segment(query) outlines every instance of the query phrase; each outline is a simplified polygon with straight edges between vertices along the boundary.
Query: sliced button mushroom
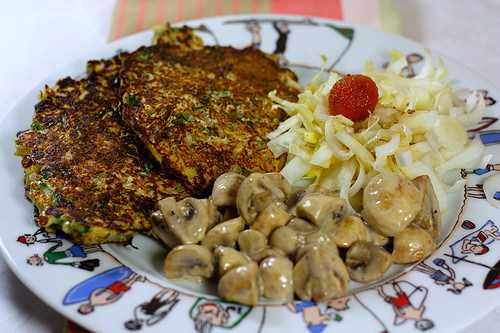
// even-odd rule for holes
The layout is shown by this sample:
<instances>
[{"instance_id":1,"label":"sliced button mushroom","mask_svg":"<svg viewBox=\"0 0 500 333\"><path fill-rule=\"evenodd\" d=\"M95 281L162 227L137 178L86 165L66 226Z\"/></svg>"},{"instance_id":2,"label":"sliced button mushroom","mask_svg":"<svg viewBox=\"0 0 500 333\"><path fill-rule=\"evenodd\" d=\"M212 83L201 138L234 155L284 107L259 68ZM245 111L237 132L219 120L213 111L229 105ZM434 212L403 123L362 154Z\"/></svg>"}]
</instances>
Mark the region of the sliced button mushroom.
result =
<instances>
[{"instance_id":1,"label":"sliced button mushroom","mask_svg":"<svg viewBox=\"0 0 500 333\"><path fill-rule=\"evenodd\" d=\"M364 283L371 282L376 280L383 276L392 263L391 255L384 249L369 242L363 241L357 241L347 252L345 261L349 275L352 280Z\"/></svg>"},{"instance_id":2,"label":"sliced button mushroom","mask_svg":"<svg viewBox=\"0 0 500 333\"><path fill-rule=\"evenodd\" d=\"M280 227L285 225L289 221L291 217L287 211L287 208L285 204L281 202L273 202L261 212L259 214L256 220L251 226L252 229L259 231L267 237L271 234L273 230Z\"/></svg>"},{"instance_id":3,"label":"sliced button mushroom","mask_svg":"<svg viewBox=\"0 0 500 333\"><path fill-rule=\"evenodd\" d=\"M174 198L170 197L164 199L159 202L159 206L165 220L168 225L170 231L179 239L182 244L195 244L202 240L209 226L212 225L217 218L217 211L211 202L207 199L201 199L187 198L180 201L176 202Z\"/></svg>"},{"instance_id":4,"label":"sliced button mushroom","mask_svg":"<svg viewBox=\"0 0 500 333\"><path fill-rule=\"evenodd\" d=\"M236 198L238 190L245 177L237 173L231 172L226 173L218 177L214 183L212 193L212 198L215 205L219 207L228 206L236 206Z\"/></svg>"},{"instance_id":5,"label":"sliced button mushroom","mask_svg":"<svg viewBox=\"0 0 500 333\"><path fill-rule=\"evenodd\" d=\"M217 225L207 232L205 236L202 241L202 245L206 247L210 250L212 250L218 246L234 247L238 238L239 234L244 228L244 223L243 218L239 217L234 219L221 223Z\"/></svg>"},{"instance_id":6,"label":"sliced button mushroom","mask_svg":"<svg viewBox=\"0 0 500 333\"><path fill-rule=\"evenodd\" d=\"M268 242L266 237L260 232L255 230L247 229L239 234L238 240L238 244L241 251L246 254L253 259L259 257L261 252L267 248L268 248Z\"/></svg>"},{"instance_id":7,"label":"sliced button mushroom","mask_svg":"<svg viewBox=\"0 0 500 333\"><path fill-rule=\"evenodd\" d=\"M370 241L375 245L380 246L384 246L388 244L389 242L389 238L380 234L371 228L369 227L366 229L368 229Z\"/></svg>"},{"instance_id":8,"label":"sliced button mushroom","mask_svg":"<svg viewBox=\"0 0 500 333\"><path fill-rule=\"evenodd\" d=\"M293 279L295 292L300 299L307 300L321 301L332 298L344 296L347 293L349 285L349 276L346 268L341 258L337 255L332 253L329 247L323 246L321 247L314 247L309 250L305 254L295 266L293 272Z\"/></svg>"},{"instance_id":9,"label":"sliced button mushroom","mask_svg":"<svg viewBox=\"0 0 500 333\"><path fill-rule=\"evenodd\" d=\"M218 276L221 277L234 268L245 265L251 262L250 258L238 251L233 248L220 246L215 249L214 254L216 258L218 271Z\"/></svg>"},{"instance_id":10,"label":"sliced button mushroom","mask_svg":"<svg viewBox=\"0 0 500 333\"><path fill-rule=\"evenodd\" d=\"M236 203L239 213L248 224L252 224L255 220L260 212L272 203L276 201L282 202L286 202L291 193L291 188L289 183L278 173L269 173L263 174L257 173L253 173L242 182L237 193Z\"/></svg>"},{"instance_id":11,"label":"sliced button mushroom","mask_svg":"<svg viewBox=\"0 0 500 333\"><path fill-rule=\"evenodd\" d=\"M435 249L435 245L431 236L428 232L422 229L410 226L394 237L394 246L392 255L395 263L405 264L419 261L429 255Z\"/></svg>"},{"instance_id":12,"label":"sliced button mushroom","mask_svg":"<svg viewBox=\"0 0 500 333\"><path fill-rule=\"evenodd\" d=\"M287 226L282 227L278 228L272 233L270 240L270 245L275 248L282 250L286 255L293 256L293 255L301 243L299 239L299 236L296 231L291 228Z\"/></svg>"},{"instance_id":13,"label":"sliced button mushroom","mask_svg":"<svg viewBox=\"0 0 500 333\"><path fill-rule=\"evenodd\" d=\"M305 219L311 222L317 226L320 226L325 223L332 220L338 220L343 217L345 210L345 202L340 198L319 193L312 193L304 196L296 206L297 216Z\"/></svg>"},{"instance_id":14,"label":"sliced button mushroom","mask_svg":"<svg viewBox=\"0 0 500 333\"><path fill-rule=\"evenodd\" d=\"M413 183L398 174L389 172L384 172L372 178L368 183L364 190L363 197L363 213L367 223L377 231L386 236L395 236L410 224L421 208L422 200L422 194Z\"/></svg>"},{"instance_id":15,"label":"sliced button mushroom","mask_svg":"<svg viewBox=\"0 0 500 333\"><path fill-rule=\"evenodd\" d=\"M212 277L214 269L212 253L205 247L198 245L181 245L176 247L168 253L164 263L164 273L167 278L184 278L200 282L204 279Z\"/></svg>"},{"instance_id":16,"label":"sliced button mushroom","mask_svg":"<svg viewBox=\"0 0 500 333\"><path fill-rule=\"evenodd\" d=\"M370 240L370 235L368 229L359 217L352 215L346 217L337 223L335 228L334 239L337 246L343 248L348 248L357 241L366 241Z\"/></svg>"},{"instance_id":17,"label":"sliced button mushroom","mask_svg":"<svg viewBox=\"0 0 500 333\"><path fill-rule=\"evenodd\" d=\"M151 214L152 224L152 234L166 245L171 248L173 248L182 243L179 240L170 230L165 220L161 211L156 211Z\"/></svg>"},{"instance_id":18,"label":"sliced button mushroom","mask_svg":"<svg viewBox=\"0 0 500 333\"><path fill-rule=\"evenodd\" d=\"M295 217L296 218L291 219L287 225L287 226L295 231L299 234L304 235L311 233L318 230L318 228L314 225L303 219Z\"/></svg>"},{"instance_id":19,"label":"sliced button mushroom","mask_svg":"<svg viewBox=\"0 0 500 333\"><path fill-rule=\"evenodd\" d=\"M252 306L256 305L258 303L260 291L258 277L258 267L256 263L252 262L251 263L232 269L222 276L218 284L218 294L225 300L239 303Z\"/></svg>"},{"instance_id":20,"label":"sliced button mushroom","mask_svg":"<svg viewBox=\"0 0 500 333\"><path fill-rule=\"evenodd\" d=\"M264 296L273 300L285 302L289 302L293 300L294 291L293 286L293 263L288 258L282 257L268 257L261 262L259 266L259 274L261 278Z\"/></svg>"},{"instance_id":21,"label":"sliced button mushroom","mask_svg":"<svg viewBox=\"0 0 500 333\"><path fill-rule=\"evenodd\" d=\"M334 242L332 238L322 231L318 230L305 236L305 240L304 244L297 249L295 257L295 262L301 259L305 253L307 253L310 249L315 248L321 247L328 250L331 254L335 255L339 255L338 249Z\"/></svg>"},{"instance_id":22,"label":"sliced button mushroom","mask_svg":"<svg viewBox=\"0 0 500 333\"><path fill-rule=\"evenodd\" d=\"M439 207L439 204L432 185L428 176L421 176L414 179L413 182L423 194L422 206L412 223L429 232L434 239L439 238L439 232L442 222L442 218Z\"/></svg>"}]
</instances>

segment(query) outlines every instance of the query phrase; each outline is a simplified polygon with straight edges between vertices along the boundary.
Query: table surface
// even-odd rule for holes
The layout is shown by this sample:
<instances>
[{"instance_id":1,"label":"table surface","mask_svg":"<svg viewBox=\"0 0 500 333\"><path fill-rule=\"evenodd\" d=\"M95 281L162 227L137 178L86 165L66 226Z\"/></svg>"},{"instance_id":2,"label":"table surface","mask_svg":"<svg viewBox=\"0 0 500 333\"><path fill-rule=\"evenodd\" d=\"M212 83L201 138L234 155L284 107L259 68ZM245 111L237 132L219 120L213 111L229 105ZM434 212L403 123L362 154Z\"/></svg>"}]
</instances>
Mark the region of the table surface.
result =
<instances>
[{"instance_id":1,"label":"table surface","mask_svg":"<svg viewBox=\"0 0 500 333\"><path fill-rule=\"evenodd\" d=\"M20 1L3 2L2 11L0 15L0 39L4 45L8 45L10 50L1 52L0 71L0 80L4 81L0 86L0 120L30 88L51 74L55 66L62 66L81 56L83 52L98 48L107 42L108 34L115 0L54 0L50 1L26 0ZM454 58L481 74L500 88L500 41L498 35L498 14L500 14L500 0L485 0L472 2L465 0L422 0L416 1L396 0L396 5L400 11L403 35L420 42L425 46ZM13 274L0 255L0 326L4 332L61 332L64 321L62 317L47 306L27 289ZM462 330L461 332L499 332L500 306L477 322Z\"/></svg>"}]
</instances>

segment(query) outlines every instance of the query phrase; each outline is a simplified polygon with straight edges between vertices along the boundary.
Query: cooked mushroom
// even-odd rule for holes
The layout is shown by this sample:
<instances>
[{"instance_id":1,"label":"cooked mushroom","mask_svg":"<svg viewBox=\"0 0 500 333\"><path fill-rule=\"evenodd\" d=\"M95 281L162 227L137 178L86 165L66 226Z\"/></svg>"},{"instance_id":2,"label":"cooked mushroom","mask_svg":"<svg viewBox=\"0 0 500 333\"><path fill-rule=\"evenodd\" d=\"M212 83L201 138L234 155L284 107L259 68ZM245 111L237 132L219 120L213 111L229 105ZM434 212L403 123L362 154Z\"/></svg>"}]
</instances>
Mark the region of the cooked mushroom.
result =
<instances>
[{"instance_id":1,"label":"cooked mushroom","mask_svg":"<svg viewBox=\"0 0 500 333\"><path fill-rule=\"evenodd\" d=\"M328 221L341 219L343 217L345 209L345 202L340 198L319 193L311 193L305 195L296 206L297 216L305 219L311 222L317 226L319 226Z\"/></svg>"},{"instance_id":2,"label":"cooked mushroom","mask_svg":"<svg viewBox=\"0 0 500 333\"><path fill-rule=\"evenodd\" d=\"M291 193L291 188L289 183L278 173L269 173L263 174L257 173L253 173L244 180L241 184L238 191L236 201L238 212L248 224L252 224L260 212L272 203L276 201L285 202Z\"/></svg>"},{"instance_id":3,"label":"cooked mushroom","mask_svg":"<svg viewBox=\"0 0 500 333\"><path fill-rule=\"evenodd\" d=\"M286 254L292 256L300 245L302 245L300 239L300 235L298 235L296 231L291 228L287 226L282 227L278 228L272 233L270 240L270 245L274 248L280 249Z\"/></svg>"},{"instance_id":4,"label":"cooked mushroom","mask_svg":"<svg viewBox=\"0 0 500 333\"><path fill-rule=\"evenodd\" d=\"M206 247L210 250L212 250L218 246L234 247L238 238L239 234L244 228L244 222L241 217L237 217L237 218L218 224L206 233L206 234L202 241L202 245Z\"/></svg>"},{"instance_id":5,"label":"cooked mushroom","mask_svg":"<svg viewBox=\"0 0 500 333\"><path fill-rule=\"evenodd\" d=\"M359 217L352 215L344 218L336 224L333 237L337 246L343 248L348 248L357 241L366 241L370 240L370 235L368 229Z\"/></svg>"},{"instance_id":6,"label":"cooked mushroom","mask_svg":"<svg viewBox=\"0 0 500 333\"><path fill-rule=\"evenodd\" d=\"M367 227L369 234L369 238L371 242L375 245L380 246L384 246L388 244L389 242L389 238L385 236L380 234L374 230L370 227Z\"/></svg>"},{"instance_id":7,"label":"cooked mushroom","mask_svg":"<svg viewBox=\"0 0 500 333\"><path fill-rule=\"evenodd\" d=\"M161 211L156 211L151 214L152 224L152 231L153 235L163 242L166 245L171 248L181 244L179 240L170 230L165 220Z\"/></svg>"},{"instance_id":8,"label":"cooked mushroom","mask_svg":"<svg viewBox=\"0 0 500 333\"><path fill-rule=\"evenodd\" d=\"M257 304L259 299L259 293L258 268L257 264L253 262L248 264L234 268L223 275L218 284L218 294L225 300L239 303L252 306Z\"/></svg>"},{"instance_id":9,"label":"cooked mushroom","mask_svg":"<svg viewBox=\"0 0 500 333\"><path fill-rule=\"evenodd\" d=\"M261 262L259 266L259 273L262 283L264 296L273 300L285 302L289 302L293 300L294 291L293 286L293 264L287 257L268 257Z\"/></svg>"},{"instance_id":10,"label":"cooked mushroom","mask_svg":"<svg viewBox=\"0 0 500 333\"><path fill-rule=\"evenodd\" d=\"M429 232L434 239L438 238L441 224L442 224L442 219L437 198L432 185L428 176L421 176L414 179L413 182L423 194L422 206L412 223Z\"/></svg>"},{"instance_id":11,"label":"cooked mushroom","mask_svg":"<svg viewBox=\"0 0 500 333\"><path fill-rule=\"evenodd\" d=\"M231 172L226 173L218 177L214 183L212 193L212 198L215 205L219 207L228 206L235 206L237 193L240 186L245 177L237 173Z\"/></svg>"},{"instance_id":12,"label":"cooked mushroom","mask_svg":"<svg viewBox=\"0 0 500 333\"><path fill-rule=\"evenodd\" d=\"M291 216L288 214L286 205L280 201L272 203L262 211L260 212L255 221L251 226L252 229L259 231L267 237L271 234L273 230L279 227L283 226L287 223Z\"/></svg>"},{"instance_id":13,"label":"cooked mushroom","mask_svg":"<svg viewBox=\"0 0 500 333\"><path fill-rule=\"evenodd\" d=\"M216 207L207 199L201 199L187 198L177 202L172 197L168 197L159 201L159 206L165 220L168 225L170 231L184 244L195 244L202 240L206 232L210 227L218 222L219 217Z\"/></svg>"},{"instance_id":14,"label":"cooked mushroom","mask_svg":"<svg viewBox=\"0 0 500 333\"><path fill-rule=\"evenodd\" d=\"M392 255L395 263L406 264L418 261L426 257L434 250L435 246L433 239L428 232L420 228L410 226L394 237L394 247Z\"/></svg>"},{"instance_id":15,"label":"cooked mushroom","mask_svg":"<svg viewBox=\"0 0 500 333\"><path fill-rule=\"evenodd\" d=\"M307 300L321 301L331 298L343 296L347 293L349 285L349 276L346 268L341 258L336 254L332 253L330 247L326 246L319 246L310 248L295 266L293 272L293 279L295 292L300 299Z\"/></svg>"},{"instance_id":16,"label":"cooked mushroom","mask_svg":"<svg viewBox=\"0 0 500 333\"><path fill-rule=\"evenodd\" d=\"M238 239L238 243L240 250L251 258L255 260L254 258L260 257L260 253L268 247L268 242L266 237L261 232L251 229L247 229L240 233Z\"/></svg>"},{"instance_id":17,"label":"cooked mushroom","mask_svg":"<svg viewBox=\"0 0 500 333\"><path fill-rule=\"evenodd\" d=\"M398 174L389 172L384 172L372 178L368 183L364 190L363 196L364 216L369 225L382 234L386 236L395 236L410 224L417 214L421 207L422 199L422 194L413 183Z\"/></svg>"},{"instance_id":18,"label":"cooked mushroom","mask_svg":"<svg viewBox=\"0 0 500 333\"><path fill-rule=\"evenodd\" d=\"M345 261L349 275L352 280L365 283L374 281L383 276L392 263L391 255L383 248L366 241L357 241L351 246L347 252Z\"/></svg>"},{"instance_id":19,"label":"cooked mushroom","mask_svg":"<svg viewBox=\"0 0 500 333\"><path fill-rule=\"evenodd\" d=\"M234 268L248 264L251 261L250 258L233 248L229 247L220 246L215 249L214 254L216 258L217 265L218 271L218 276L221 277L226 273Z\"/></svg>"},{"instance_id":20,"label":"cooked mushroom","mask_svg":"<svg viewBox=\"0 0 500 333\"><path fill-rule=\"evenodd\" d=\"M288 222L287 226L289 227L301 235L305 235L313 232L319 230L316 226L303 219L295 217Z\"/></svg>"},{"instance_id":21,"label":"cooked mushroom","mask_svg":"<svg viewBox=\"0 0 500 333\"><path fill-rule=\"evenodd\" d=\"M309 251L312 248L322 247L329 250L332 254L338 255L339 253L334 241L331 237L322 230L318 230L305 236L303 245L299 246L296 252L294 261L297 261L301 259L303 255Z\"/></svg>"},{"instance_id":22,"label":"cooked mushroom","mask_svg":"<svg viewBox=\"0 0 500 333\"><path fill-rule=\"evenodd\" d=\"M289 207L291 207L290 212L292 215L296 215L296 206L297 204L305 195L313 193L318 193L328 195L333 195L334 191L328 190L322 187L321 186L318 182L315 182L304 189L300 189L292 193L289 198L287 202L286 202Z\"/></svg>"},{"instance_id":23,"label":"cooked mushroom","mask_svg":"<svg viewBox=\"0 0 500 333\"><path fill-rule=\"evenodd\" d=\"M199 282L206 278L210 278L213 274L214 269L212 253L205 247L198 245L180 245L171 250L166 257L164 264L164 272L167 278L184 278L194 280Z\"/></svg>"}]
</instances>

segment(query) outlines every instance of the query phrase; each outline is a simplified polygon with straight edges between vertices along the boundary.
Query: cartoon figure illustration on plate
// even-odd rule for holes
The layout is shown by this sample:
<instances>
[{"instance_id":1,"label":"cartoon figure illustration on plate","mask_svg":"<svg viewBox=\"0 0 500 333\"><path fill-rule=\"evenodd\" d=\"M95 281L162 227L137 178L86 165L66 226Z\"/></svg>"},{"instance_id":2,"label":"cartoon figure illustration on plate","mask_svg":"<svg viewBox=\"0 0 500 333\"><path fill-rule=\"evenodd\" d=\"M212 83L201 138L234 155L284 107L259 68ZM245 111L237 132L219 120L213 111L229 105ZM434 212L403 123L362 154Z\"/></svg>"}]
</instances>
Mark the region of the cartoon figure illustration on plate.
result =
<instances>
[{"instance_id":1,"label":"cartoon figure illustration on plate","mask_svg":"<svg viewBox=\"0 0 500 333\"><path fill-rule=\"evenodd\" d=\"M93 259L70 261L64 260L70 258L86 258L88 254L98 252L102 250L100 246L96 245L84 245L72 244L69 248L62 250L56 250L63 246L62 240L56 240L54 245L52 246L43 253L43 260L49 264L54 265L64 265L86 270L88 271L92 271L99 266L100 260L95 258ZM27 263L33 266L42 266L37 262L42 259L36 254L27 259Z\"/></svg>"},{"instance_id":2,"label":"cartoon figure illustration on plate","mask_svg":"<svg viewBox=\"0 0 500 333\"><path fill-rule=\"evenodd\" d=\"M446 290L451 292L457 295L461 294L464 289L473 285L467 278L463 277L461 281L456 279L456 271L447 264L445 259L440 258L436 258L432 261L435 266L440 268L435 268L428 264L424 262L420 263L415 268L416 271L423 273L427 275L433 280L436 285L443 286L449 286Z\"/></svg>"},{"instance_id":3,"label":"cartoon figure illustration on plate","mask_svg":"<svg viewBox=\"0 0 500 333\"><path fill-rule=\"evenodd\" d=\"M466 255L462 258L466 258L470 254L479 255L483 255L489 252L491 244L497 240L500 240L500 233L498 228L492 220L489 220L478 229L464 236L453 243L449 246L451 251L452 256L457 256L457 252ZM453 263L457 263L461 259L453 259Z\"/></svg>"},{"instance_id":4,"label":"cartoon figure illustration on plate","mask_svg":"<svg viewBox=\"0 0 500 333\"><path fill-rule=\"evenodd\" d=\"M288 38L290 31L288 23L285 21L276 21L272 23L274 30L278 33L278 37L276 41L276 45L273 53L279 57L279 61L280 65L285 66L288 64L288 60L286 59L284 55L286 51Z\"/></svg>"},{"instance_id":5,"label":"cartoon figure illustration on plate","mask_svg":"<svg viewBox=\"0 0 500 333\"><path fill-rule=\"evenodd\" d=\"M253 48L258 49L261 47L262 39L261 31L261 27L259 22L254 20L250 20L252 21L248 21L245 25L245 29L251 34L251 42L249 46L249 47Z\"/></svg>"},{"instance_id":6,"label":"cartoon figure illustration on plate","mask_svg":"<svg viewBox=\"0 0 500 333\"><path fill-rule=\"evenodd\" d=\"M424 317L425 310L426 308L424 304L426 300L428 292L427 288L423 286L417 286L407 281L393 281L392 283L377 287L378 294L382 297L384 301L392 306L395 315L393 323L396 326L402 325L409 320L414 322L414 325L416 329L423 331L429 330L435 326L432 320ZM392 291L386 291L390 285Z\"/></svg>"},{"instance_id":7,"label":"cartoon figure illustration on plate","mask_svg":"<svg viewBox=\"0 0 500 333\"><path fill-rule=\"evenodd\" d=\"M91 277L83 281L72 288L68 291L63 300L63 305L70 305L79 303L83 303L78 307L78 312L83 315L87 315L94 311L97 306L103 306L114 303L121 299L125 293L129 291L134 283L139 282L145 282L146 278L134 272L129 268L125 266L118 266Z\"/></svg>"},{"instance_id":8,"label":"cartoon figure illustration on plate","mask_svg":"<svg viewBox=\"0 0 500 333\"><path fill-rule=\"evenodd\" d=\"M302 313L302 318L309 332L314 333L321 333L326 329L329 321L340 321L344 318L337 312L346 310L349 308L348 303L350 299L349 296L332 300L326 302L326 306L324 310L322 310L323 304L319 304L314 301L301 301L287 304L288 309L294 313Z\"/></svg>"},{"instance_id":9,"label":"cartoon figure illustration on plate","mask_svg":"<svg viewBox=\"0 0 500 333\"><path fill-rule=\"evenodd\" d=\"M46 232L41 229L36 230L33 234L27 233L21 235L17 238L17 242L18 242L27 246L33 245L37 243L44 243L59 242L62 238L63 240L63 236L59 234L55 234L54 236L51 236Z\"/></svg>"},{"instance_id":10,"label":"cartoon figure illustration on plate","mask_svg":"<svg viewBox=\"0 0 500 333\"><path fill-rule=\"evenodd\" d=\"M133 318L124 323L125 328L132 331L140 330L144 325L149 327L154 325L166 317L180 300L179 297L179 292L175 290L167 288L163 288L148 301L140 304L135 307L133 313Z\"/></svg>"},{"instance_id":11,"label":"cartoon figure illustration on plate","mask_svg":"<svg viewBox=\"0 0 500 333\"><path fill-rule=\"evenodd\" d=\"M253 307L237 304L224 302L217 300L212 300L204 298L198 298L191 308L189 313L190 317L194 322L194 325L196 332L203 333L210 333L213 327L230 328L234 328L249 314Z\"/></svg>"}]
</instances>

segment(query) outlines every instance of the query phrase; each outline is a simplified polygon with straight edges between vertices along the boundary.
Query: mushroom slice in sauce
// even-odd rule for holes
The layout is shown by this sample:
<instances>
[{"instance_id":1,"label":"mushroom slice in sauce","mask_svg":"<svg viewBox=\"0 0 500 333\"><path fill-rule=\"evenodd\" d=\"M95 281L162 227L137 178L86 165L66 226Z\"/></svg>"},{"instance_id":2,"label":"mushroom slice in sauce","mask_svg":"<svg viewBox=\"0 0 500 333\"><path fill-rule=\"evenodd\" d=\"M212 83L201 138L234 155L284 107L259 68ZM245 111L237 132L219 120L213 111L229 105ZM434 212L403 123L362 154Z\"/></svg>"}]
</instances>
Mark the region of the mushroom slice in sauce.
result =
<instances>
[{"instance_id":1,"label":"mushroom slice in sauce","mask_svg":"<svg viewBox=\"0 0 500 333\"><path fill-rule=\"evenodd\" d=\"M218 246L223 246L234 247L238 238L239 234L244 228L244 222L241 217L237 217L237 218L218 224L208 231L202 241L202 245L207 247L210 250L212 250Z\"/></svg>"},{"instance_id":2,"label":"mushroom slice in sauce","mask_svg":"<svg viewBox=\"0 0 500 333\"><path fill-rule=\"evenodd\" d=\"M422 192L409 180L395 173L388 172L384 172L372 178L368 183L364 190L363 197L363 214L368 224L377 231L386 236L395 236L410 224L421 208L422 200Z\"/></svg>"},{"instance_id":3,"label":"mushroom slice in sauce","mask_svg":"<svg viewBox=\"0 0 500 333\"><path fill-rule=\"evenodd\" d=\"M293 264L287 257L276 257L268 257L262 261L259 266L259 274L261 278L264 296L273 300L285 302L289 302L293 300L294 291L293 286Z\"/></svg>"},{"instance_id":4,"label":"mushroom slice in sauce","mask_svg":"<svg viewBox=\"0 0 500 333\"><path fill-rule=\"evenodd\" d=\"M359 217L352 215L344 218L335 225L333 237L337 246L343 248L348 248L357 241L366 241L370 240L370 234L368 229Z\"/></svg>"},{"instance_id":5,"label":"mushroom slice in sauce","mask_svg":"<svg viewBox=\"0 0 500 333\"><path fill-rule=\"evenodd\" d=\"M395 263L404 264L416 262L426 257L435 249L435 245L432 236L426 231L420 228L410 226L394 237L393 254L392 252L393 259Z\"/></svg>"},{"instance_id":6,"label":"mushroom slice in sauce","mask_svg":"<svg viewBox=\"0 0 500 333\"><path fill-rule=\"evenodd\" d=\"M205 247L198 245L180 245L171 250L166 257L164 264L164 273L167 278L184 278L200 282L204 279L212 277L214 269L212 253Z\"/></svg>"},{"instance_id":7,"label":"mushroom slice in sauce","mask_svg":"<svg viewBox=\"0 0 500 333\"><path fill-rule=\"evenodd\" d=\"M332 252L330 246L319 246L310 248L295 266L293 272L294 289L298 297L303 300L309 300L320 301L332 298L344 296L347 292L349 287L349 276L345 265L340 257L336 254Z\"/></svg>"},{"instance_id":8,"label":"mushroom slice in sauce","mask_svg":"<svg viewBox=\"0 0 500 333\"><path fill-rule=\"evenodd\" d=\"M223 174L216 179L213 186L212 195L212 199L214 204L219 207L234 206L236 205L236 198L238 190L241 184L245 178L244 176L234 172L229 172Z\"/></svg>"},{"instance_id":9,"label":"mushroom slice in sauce","mask_svg":"<svg viewBox=\"0 0 500 333\"><path fill-rule=\"evenodd\" d=\"M282 202L286 202L291 193L291 189L290 185L282 175L278 173L268 173L264 174L258 173L253 173L242 182L237 193L236 203L239 213L247 223L251 225L255 220L260 212L262 211L272 203L276 201Z\"/></svg>"},{"instance_id":10,"label":"mushroom slice in sauce","mask_svg":"<svg viewBox=\"0 0 500 333\"><path fill-rule=\"evenodd\" d=\"M423 198L421 210L417 214L412 223L429 232L434 239L439 238L439 232L442 222L442 218L438 201L431 183L428 176L421 176L414 179L413 182L423 194Z\"/></svg>"},{"instance_id":11,"label":"mushroom slice in sauce","mask_svg":"<svg viewBox=\"0 0 500 333\"><path fill-rule=\"evenodd\" d=\"M251 259L247 256L233 248L229 247L220 246L215 249L214 253L217 262L218 276L221 277L234 268L245 265L251 262Z\"/></svg>"},{"instance_id":12,"label":"mushroom slice in sauce","mask_svg":"<svg viewBox=\"0 0 500 333\"><path fill-rule=\"evenodd\" d=\"M287 211L287 208L285 204L281 202L272 203L262 211L260 212L255 221L251 226L251 230L252 229L259 231L267 237L271 234L273 230L280 227L285 225L289 221L291 217Z\"/></svg>"},{"instance_id":13,"label":"mushroom slice in sauce","mask_svg":"<svg viewBox=\"0 0 500 333\"><path fill-rule=\"evenodd\" d=\"M286 255L293 256L295 252L301 243L299 236L296 231L291 228L287 226L282 227L278 228L272 233L270 240L270 245L275 248L282 250Z\"/></svg>"},{"instance_id":14,"label":"mushroom slice in sauce","mask_svg":"<svg viewBox=\"0 0 500 333\"><path fill-rule=\"evenodd\" d=\"M169 197L161 200L159 204L161 212L168 225L170 231L184 244L195 244L202 240L208 228L217 223L219 216L217 210L210 200L206 199L201 199L187 198L180 201L176 202L174 198Z\"/></svg>"},{"instance_id":15,"label":"mushroom slice in sauce","mask_svg":"<svg viewBox=\"0 0 500 333\"><path fill-rule=\"evenodd\" d=\"M319 193L312 193L304 196L298 203L296 207L297 216L306 219L317 226L321 226L323 224L332 220L338 220L343 217L345 210L345 202L340 198Z\"/></svg>"},{"instance_id":16,"label":"mushroom slice in sauce","mask_svg":"<svg viewBox=\"0 0 500 333\"><path fill-rule=\"evenodd\" d=\"M152 224L152 231L153 235L163 242L166 245L171 248L181 244L180 240L171 232L168 225L165 220L161 211L156 211L151 214Z\"/></svg>"},{"instance_id":17,"label":"mushroom slice in sauce","mask_svg":"<svg viewBox=\"0 0 500 333\"><path fill-rule=\"evenodd\" d=\"M392 263L391 255L383 248L366 241L357 241L347 252L345 261L349 275L352 280L365 283L374 281L382 277Z\"/></svg>"},{"instance_id":18,"label":"mushroom slice in sauce","mask_svg":"<svg viewBox=\"0 0 500 333\"><path fill-rule=\"evenodd\" d=\"M256 263L252 262L245 265L234 268L223 275L218 284L218 294L225 300L239 303L252 306L258 303L260 291L258 275L258 267Z\"/></svg>"}]
</instances>

